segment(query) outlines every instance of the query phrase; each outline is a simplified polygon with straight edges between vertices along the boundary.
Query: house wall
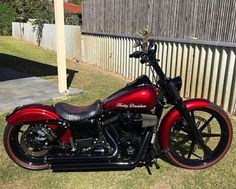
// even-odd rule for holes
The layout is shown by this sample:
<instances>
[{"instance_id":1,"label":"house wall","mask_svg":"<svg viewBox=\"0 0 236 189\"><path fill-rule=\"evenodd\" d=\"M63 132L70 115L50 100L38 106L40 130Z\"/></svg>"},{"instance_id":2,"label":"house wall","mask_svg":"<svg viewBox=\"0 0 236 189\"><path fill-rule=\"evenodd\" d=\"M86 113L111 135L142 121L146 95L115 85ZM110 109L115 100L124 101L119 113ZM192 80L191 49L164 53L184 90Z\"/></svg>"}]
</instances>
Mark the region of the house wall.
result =
<instances>
[{"instance_id":1,"label":"house wall","mask_svg":"<svg viewBox=\"0 0 236 189\"><path fill-rule=\"evenodd\" d=\"M81 59L81 28L78 26L65 25L65 29L66 49L66 56L69 58L75 58L79 60ZM36 32L35 33L31 23L23 23L13 22L12 25L12 36L15 38L27 41L36 45L37 45L37 41ZM55 34L56 30L54 24L45 24L43 30L43 35L41 40L40 47L51 50L56 51L56 38Z\"/></svg>"}]
</instances>

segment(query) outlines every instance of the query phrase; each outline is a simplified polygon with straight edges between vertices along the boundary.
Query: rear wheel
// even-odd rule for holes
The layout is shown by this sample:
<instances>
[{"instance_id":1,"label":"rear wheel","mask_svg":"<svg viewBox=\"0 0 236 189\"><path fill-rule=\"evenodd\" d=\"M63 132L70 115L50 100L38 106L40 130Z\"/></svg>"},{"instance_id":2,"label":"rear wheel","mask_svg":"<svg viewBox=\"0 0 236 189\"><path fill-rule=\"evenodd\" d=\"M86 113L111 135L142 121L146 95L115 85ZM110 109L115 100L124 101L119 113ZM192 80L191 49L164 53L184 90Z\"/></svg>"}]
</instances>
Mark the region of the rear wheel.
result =
<instances>
[{"instance_id":1,"label":"rear wheel","mask_svg":"<svg viewBox=\"0 0 236 189\"><path fill-rule=\"evenodd\" d=\"M8 124L5 129L4 134L4 144L6 151L11 159L16 163L21 166L27 169L36 170L41 170L46 169L48 168L48 164L44 162L44 157L48 152L47 147L44 145L47 143L47 139L42 135L44 135L42 130L41 130L43 126L34 124L23 124L14 126L9 124Z\"/></svg>"},{"instance_id":2,"label":"rear wheel","mask_svg":"<svg viewBox=\"0 0 236 189\"><path fill-rule=\"evenodd\" d=\"M219 107L211 103L208 107L201 109L196 109L191 111L191 114L195 121L196 126L198 129L203 139L204 143L202 146L198 145L197 142L192 135L189 128L183 125L183 122L180 120L175 121L171 128L169 132L169 150L167 154L168 159L174 164L181 167L189 169L201 169L206 168L218 162L225 155L229 148L232 140L232 126L230 121L228 117L224 111Z\"/></svg>"}]
</instances>

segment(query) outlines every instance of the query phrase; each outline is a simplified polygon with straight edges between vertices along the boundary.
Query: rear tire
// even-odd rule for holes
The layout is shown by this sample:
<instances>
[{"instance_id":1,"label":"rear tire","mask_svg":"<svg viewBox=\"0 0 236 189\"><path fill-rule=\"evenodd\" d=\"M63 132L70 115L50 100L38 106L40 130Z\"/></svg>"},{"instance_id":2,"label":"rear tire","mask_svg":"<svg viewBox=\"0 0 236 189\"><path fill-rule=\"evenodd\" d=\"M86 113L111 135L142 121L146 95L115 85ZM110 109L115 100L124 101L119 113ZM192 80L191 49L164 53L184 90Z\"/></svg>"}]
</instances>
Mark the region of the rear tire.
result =
<instances>
[{"instance_id":1,"label":"rear tire","mask_svg":"<svg viewBox=\"0 0 236 189\"><path fill-rule=\"evenodd\" d=\"M188 169L202 169L207 168L215 164L222 159L227 152L231 144L233 132L231 122L228 116L223 109L216 105L211 102L208 107L200 109L195 109L191 111L191 115L194 117L196 125L202 136L204 141L205 147L199 146L196 142L191 136L190 129L183 125L181 120L176 120L170 129L168 134L169 148L168 153L167 151L166 156L170 161L170 162L177 166Z\"/></svg>"},{"instance_id":2,"label":"rear tire","mask_svg":"<svg viewBox=\"0 0 236 189\"><path fill-rule=\"evenodd\" d=\"M46 152L45 150L43 151L42 149L41 154L42 154L40 157L40 150L37 151L37 153L33 150L35 149L29 149L33 152L30 154L28 149L27 151L26 145L22 143L22 138L23 134L27 131L21 131L21 129L22 125L18 125L14 126L10 124L7 124L4 131L4 138L3 140L5 149L8 155L15 163L24 168L32 170L43 170L48 169L48 164L44 162L44 156ZM34 156L33 154L38 154Z\"/></svg>"}]
</instances>

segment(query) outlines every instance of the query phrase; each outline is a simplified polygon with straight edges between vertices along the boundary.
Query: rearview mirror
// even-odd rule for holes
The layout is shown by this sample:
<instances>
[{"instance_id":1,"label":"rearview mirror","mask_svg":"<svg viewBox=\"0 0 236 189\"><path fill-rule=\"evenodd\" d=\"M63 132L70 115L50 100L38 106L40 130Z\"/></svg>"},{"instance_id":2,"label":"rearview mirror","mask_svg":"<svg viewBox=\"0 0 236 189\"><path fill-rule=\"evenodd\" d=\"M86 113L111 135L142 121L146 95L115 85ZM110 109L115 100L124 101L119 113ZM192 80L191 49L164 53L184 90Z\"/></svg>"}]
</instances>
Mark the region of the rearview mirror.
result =
<instances>
[{"instance_id":1,"label":"rearview mirror","mask_svg":"<svg viewBox=\"0 0 236 189\"><path fill-rule=\"evenodd\" d=\"M135 40L135 44L132 46L135 48L141 46L141 41L139 40Z\"/></svg>"}]
</instances>

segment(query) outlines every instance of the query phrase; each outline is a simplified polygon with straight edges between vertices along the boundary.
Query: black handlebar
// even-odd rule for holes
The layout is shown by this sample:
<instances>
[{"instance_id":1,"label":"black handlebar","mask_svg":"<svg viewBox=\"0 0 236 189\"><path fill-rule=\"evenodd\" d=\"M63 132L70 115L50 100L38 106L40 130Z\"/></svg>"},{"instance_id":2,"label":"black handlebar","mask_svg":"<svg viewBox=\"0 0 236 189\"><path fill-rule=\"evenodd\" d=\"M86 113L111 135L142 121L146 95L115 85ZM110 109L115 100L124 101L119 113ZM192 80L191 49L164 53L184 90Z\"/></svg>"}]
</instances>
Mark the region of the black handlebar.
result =
<instances>
[{"instance_id":1,"label":"black handlebar","mask_svg":"<svg viewBox=\"0 0 236 189\"><path fill-rule=\"evenodd\" d=\"M129 55L130 58L140 58L142 56L143 52L141 51L136 51Z\"/></svg>"},{"instance_id":2,"label":"black handlebar","mask_svg":"<svg viewBox=\"0 0 236 189\"><path fill-rule=\"evenodd\" d=\"M155 43L151 42L150 43L147 51L136 51L129 55L130 58L141 58L141 61L140 61L142 64L149 61L149 60L154 58L156 54L157 49L157 45Z\"/></svg>"},{"instance_id":3,"label":"black handlebar","mask_svg":"<svg viewBox=\"0 0 236 189\"><path fill-rule=\"evenodd\" d=\"M152 66L160 78L164 79L165 77L165 75L159 65L158 66L159 59L156 59L157 46L158 45L152 42L148 44L150 45L149 46L147 51L136 51L129 55L130 58L141 58L140 62L141 64L148 63L149 63L149 66Z\"/></svg>"}]
</instances>

